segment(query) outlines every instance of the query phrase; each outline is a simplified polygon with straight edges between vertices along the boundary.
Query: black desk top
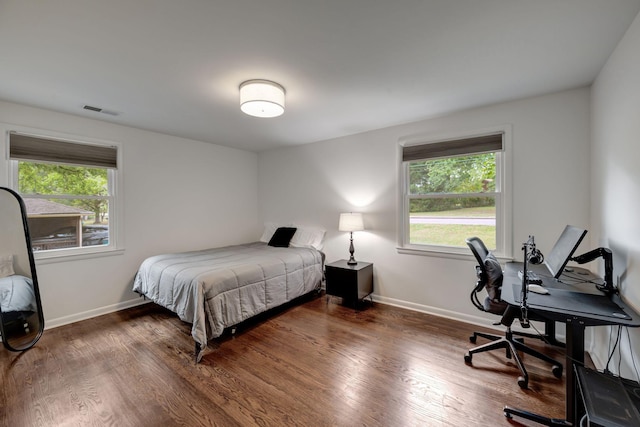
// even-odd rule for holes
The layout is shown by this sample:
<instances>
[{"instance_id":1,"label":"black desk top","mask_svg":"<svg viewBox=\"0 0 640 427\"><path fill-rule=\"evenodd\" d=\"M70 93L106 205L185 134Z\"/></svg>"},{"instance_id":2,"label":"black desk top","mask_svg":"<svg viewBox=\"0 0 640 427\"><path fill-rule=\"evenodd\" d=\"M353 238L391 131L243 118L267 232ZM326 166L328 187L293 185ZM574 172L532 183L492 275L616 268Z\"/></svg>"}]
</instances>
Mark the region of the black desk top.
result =
<instances>
[{"instance_id":1,"label":"black desk top","mask_svg":"<svg viewBox=\"0 0 640 427\"><path fill-rule=\"evenodd\" d=\"M537 265L531 268L542 280L542 284L549 291L548 295L535 294L531 291L527 295L527 305L529 311L549 320L565 323L567 328L566 345L566 420L555 424L555 420L509 407L509 413L535 420L543 419L545 425L576 425L582 416L581 411L576 403L576 380L573 366L582 364L584 360L584 332L586 326L619 325L635 327L640 326L640 315L614 294L611 299L595 288L595 283L601 283L601 279L584 269L578 268L557 280L551 276L544 266ZM522 281L517 274L523 267L521 263L506 263L503 279L502 299L513 307L520 307Z\"/></svg>"},{"instance_id":2,"label":"black desk top","mask_svg":"<svg viewBox=\"0 0 640 427\"><path fill-rule=\"evenodd\" d=\"M548 290L550 294L538 294L528 291L527 300L528 308L552 320L564 322L577 319L587 326L609 325L640 326L640 315L627 305L616 295L610 298L596 288L594 283L598 283L602 279L583 269L577 269L571 273L561 276L559 281L551 276L542 266L532 266L532 271L536 272L542 280L542 285ZM506 263L503 281L502 299L509 304L519 306L521 301L522 280L518 278L518 273L522 268L522 263Z\"/></svg>"}]
</instances>

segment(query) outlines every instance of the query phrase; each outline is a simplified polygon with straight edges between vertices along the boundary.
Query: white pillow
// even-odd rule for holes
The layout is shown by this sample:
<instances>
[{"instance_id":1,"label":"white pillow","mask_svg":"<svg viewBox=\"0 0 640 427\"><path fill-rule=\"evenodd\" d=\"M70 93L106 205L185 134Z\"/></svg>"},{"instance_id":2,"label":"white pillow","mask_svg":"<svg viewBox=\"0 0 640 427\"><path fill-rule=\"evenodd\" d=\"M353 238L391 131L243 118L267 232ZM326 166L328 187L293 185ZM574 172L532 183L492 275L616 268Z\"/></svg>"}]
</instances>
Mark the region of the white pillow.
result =
<instances>
[{"instance_id":1,"label":"white pillow","mask_svg":"<svg viewBox=\"0 0 640 427\"><path fill-rule=\"evenodd\" d=\"M0 257L0 278L9 276L15 274L13 266L13 255L3 255L1 256Z\"/></svg>"},{"instance_id":2,"label":"white pillow","mask_svg":"<svg viewBox=\"0 0 640 427\"><path fill-rule=\"evenodd\" d=\"M267 222L263 224L265 228L262 235L260 239L261 242L268 243L275 232L279 226L277 223Z\"/></svg>"},{"instance_id":3,"label":"white pillow","mask_svg":"<svg viewBox=\"0 0 640 427\"><path fill-rule=\"evenodd\" d=\"M318 250L321 250L323 246L323 242L326 231L322 229L310 227L302 227L293 225L297 228L296 232L290 242L290 246L297 247L312 247Z\"/></svg>"}]
</instances>

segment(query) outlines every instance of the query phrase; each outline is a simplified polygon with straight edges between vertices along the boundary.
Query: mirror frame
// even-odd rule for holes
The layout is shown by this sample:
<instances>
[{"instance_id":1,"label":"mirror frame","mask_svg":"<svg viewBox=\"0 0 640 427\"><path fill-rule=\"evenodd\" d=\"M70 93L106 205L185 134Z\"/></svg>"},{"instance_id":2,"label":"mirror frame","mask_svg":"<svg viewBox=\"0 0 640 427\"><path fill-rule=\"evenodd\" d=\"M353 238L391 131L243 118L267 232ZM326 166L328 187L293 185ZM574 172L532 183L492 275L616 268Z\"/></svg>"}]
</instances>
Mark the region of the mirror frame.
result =
<instances>
[{"instance_id":1,"label":"mirror frame","mask_svg":"<svg viewBox=\"0 0 640 427\"><path fill-rule=\"evenodd\" d=\"M19 352L27 350L31 348L35 345L42 335L44 330L44 316L42 308L35 263L28 226L26 207L23 200L19 194L12 189L0 186L0 191L5 191L11 194L16 200L20 207L21 217L28 256L30 266L31 278L36 301L37 313L39 317L39 326L37 334L33 340L23 347L17 348L13 347L6 338L4 327L4 317L0 306L0 334L2 338L2 342L5 348L10 351Z\"/></svg>"}]
</instances>

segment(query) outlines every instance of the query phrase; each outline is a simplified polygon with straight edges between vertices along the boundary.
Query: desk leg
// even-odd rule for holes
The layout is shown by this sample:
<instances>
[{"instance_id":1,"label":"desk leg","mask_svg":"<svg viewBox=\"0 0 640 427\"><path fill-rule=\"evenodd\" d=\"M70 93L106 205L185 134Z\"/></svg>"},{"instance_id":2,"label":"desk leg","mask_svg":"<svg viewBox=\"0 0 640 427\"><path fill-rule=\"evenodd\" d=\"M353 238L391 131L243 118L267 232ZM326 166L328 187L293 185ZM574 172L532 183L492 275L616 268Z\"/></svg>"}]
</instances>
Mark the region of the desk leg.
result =
<instances>
[{"instance_id":1,"label":"desk leg","mask_svg":"<svg viewBox=\"0 0 640 427\"><path fill-rule=\"evenodd\" d=\"M566 357L565 361L566 387L565 420L553 419L519 409L506 406L504 408L504 413L507 418L512 418L513 415L527 419L546 426L577 426L577 422L581 417L581 407L577 401L577 397L576 389L577 385L574 368L574 364L584 365L584 341L585 327L583 323L574 319L568 319L566 323Z\"/></svg>"},{"instance_id":2,"label":"desk leg","mask_svg":"<svg viewBox=\"0 0 640 427\"><path fill-rule=\"evenodd\" d=\"M556 333L556 322L552 320L546 320L545 323L545 336L548 344L560 347L565 347L565 343L557 340Z\"/></svg>"},{"instance_id":3,"label":"desk leg","mask_svg":"<svg viewBox=\"0 0 640 427\"><path fill-rule=\"evenodd\" d=\"M580 415L578 410L579 406L577 400L575 371L574 364L584 365L584 343L585 327L583 323L573 319L566 323L566 364L565 368L566 382L566 417L567 421L574 425L580 419Z\"/></svg>"}]
</instances>

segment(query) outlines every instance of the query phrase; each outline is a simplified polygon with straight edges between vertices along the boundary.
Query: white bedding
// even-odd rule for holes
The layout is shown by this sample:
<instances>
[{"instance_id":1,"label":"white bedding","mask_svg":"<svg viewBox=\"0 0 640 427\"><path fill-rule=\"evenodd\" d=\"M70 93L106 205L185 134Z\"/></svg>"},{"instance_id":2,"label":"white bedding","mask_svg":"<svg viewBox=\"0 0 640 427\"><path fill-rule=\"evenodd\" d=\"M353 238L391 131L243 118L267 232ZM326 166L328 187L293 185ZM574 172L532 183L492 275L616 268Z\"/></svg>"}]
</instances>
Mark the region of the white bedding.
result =
<instances>
[{"instance_id":1,"label":"white bedding","mask_svg":"<svg viewBox=\"0 0 640 427\"><path fill-rule=\"evenodd\" d=\"M0 278L0 309L5 313L19 311L31 311L35 312L37 309L35 302L35 296L31 279L20 275L12 275Z\"/></svg>"},{"instance_id":2,"label":"white bedding","mask_svg":"<svg viewBox=\"0 0 640 427\"><path fill-rule=\"evenodd\" d=\"M141 264L134 281L133 290L177 314L181 320L192 323L192 336L203 350L209 339L220 336L225 328L235 325L257 314L278 306L319 288L322 280L322 253L313 248L290 247L286 248L271 247L261 241L247 244L189 252L154 256L147 259Z\"/></svg>"}]
</instances>

